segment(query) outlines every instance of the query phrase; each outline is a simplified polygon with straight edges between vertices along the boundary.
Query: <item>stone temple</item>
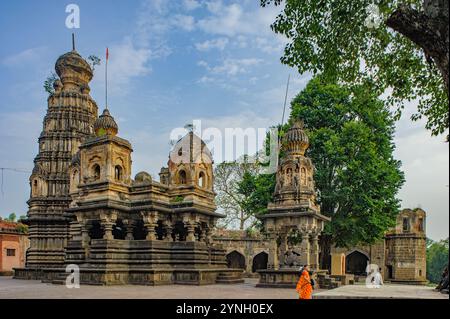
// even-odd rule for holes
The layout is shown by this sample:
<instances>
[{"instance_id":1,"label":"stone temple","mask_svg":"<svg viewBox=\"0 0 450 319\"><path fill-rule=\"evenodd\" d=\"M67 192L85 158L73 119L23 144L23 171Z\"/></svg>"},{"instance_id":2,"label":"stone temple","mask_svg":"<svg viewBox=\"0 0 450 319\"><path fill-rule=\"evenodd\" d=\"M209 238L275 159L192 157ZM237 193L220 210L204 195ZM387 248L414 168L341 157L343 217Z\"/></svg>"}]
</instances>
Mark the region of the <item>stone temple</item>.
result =
<instances>
[{"instance_id":1,"label":"stone temple","mask_svg":"<svg viewBox=\"0 0 450 319\"><path fill-rule=\"evenodd\" d=\"M59 79L54 82L54 93L48 97L48 110L43 122L43 130L39 138L39 152L34 161L35 165L30 178L31 190L28 215L30 246L27 253L25 268L15 269L15 278L40 279L47 282L62 282L67 275L66 265L79 265L81 284L140 284L153 285L179 283L186 284L204 284L241 282L241 269L227 268L224 248L212 242L211 237L216 221L223 216L218 214L214 203L212 157L204 142L193 133L189 133L178 141L169 156L168 167L160 169L160 182L154 181L148 173L141 172L131 179L132 162L131 158L132 146L128 141L118 136L119 127L106 107L98 118L98 107L90 95L89 83L93 76L92 68L74 49L58 58L55 67Z\"/></svg>"}]
</instances>

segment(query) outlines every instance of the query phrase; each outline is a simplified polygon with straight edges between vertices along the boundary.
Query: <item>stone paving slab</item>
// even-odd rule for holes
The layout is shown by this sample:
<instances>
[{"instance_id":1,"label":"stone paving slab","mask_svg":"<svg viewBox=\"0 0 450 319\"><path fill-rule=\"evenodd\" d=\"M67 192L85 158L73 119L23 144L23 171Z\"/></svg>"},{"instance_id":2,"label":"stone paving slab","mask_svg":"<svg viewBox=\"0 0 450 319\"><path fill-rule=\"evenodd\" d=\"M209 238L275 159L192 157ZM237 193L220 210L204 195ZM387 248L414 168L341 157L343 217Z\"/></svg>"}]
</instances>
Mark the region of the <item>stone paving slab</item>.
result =
<instances>
[{"instance_id":1,"label":"stone paving slab","mask_svg":"<svg viewBox=\"0 0 450 319\"><path fill-rule=\"evenodd\" d=\"M113 299L297 299L298 295L294 289L275 289L255 288L258 279L246 279L244 284L195 286L185 285L145 286L132 285L118 286L95 286L83 285L78 289L69 289L62 285L55 285L43 283L35 280L19 280L8 277L0 277L0 299Z\"/></svg>"},{"instance_id":2,"label":"stone paving slab","mask_svg":"<svg viewBox=\"0 0 450 319\"><path fill-rule=\"evenodd\" d=\"M387 284L377 288L368 288L364 285L354 285L342 286L335 289L319 292L312 297L315 299L445 299L449 300L449 295L439 293L432 287L413 285L405 285Z\"/></svg>"},{"instance_id":3,"label":"stone paving slab","mask_svg":"<svg viewBox=\"0 0 450 319\"><path fill-rule=\"evenodd\" d=\"M80 289L69 289L62 285L53 285L34 280L20 280L0 276L0 299L297 299L298 296L294 289L272 288L255 288L258 279L246 279L244 284L226 285L192 286L186 285L146 286L131 285L121 286L96 286L82 285ZM362 285L350 285L331 290L316 290L313 295L313 299L355 299L388 298L401 299L408 298L431 299L448 299L449 297L433 290L433 287L404 285L386 285L379 289L369 289Z\"/></svg>"}]
</instances>

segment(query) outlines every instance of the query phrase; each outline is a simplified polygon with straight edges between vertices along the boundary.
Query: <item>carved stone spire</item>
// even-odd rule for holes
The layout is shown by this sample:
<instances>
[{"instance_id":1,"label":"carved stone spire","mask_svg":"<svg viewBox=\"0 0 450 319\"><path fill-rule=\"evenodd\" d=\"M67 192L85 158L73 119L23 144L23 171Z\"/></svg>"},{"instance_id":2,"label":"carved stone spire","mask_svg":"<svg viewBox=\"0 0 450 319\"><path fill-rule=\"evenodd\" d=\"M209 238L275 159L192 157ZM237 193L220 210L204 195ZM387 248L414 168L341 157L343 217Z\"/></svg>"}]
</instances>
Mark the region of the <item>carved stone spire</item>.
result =
<instances>
[{"instance_id":1,"label":"carved stone spire","mask_svg":"<svg viewBox=\"0 0 450 319\"><path fill-rule=\"evenodd\" d=\"M65 211L71 200L69 193L69 178L68 169L70 165L78 163L74 157L78 151L78 146L93 134L93 126L97 116L97 103L90 97L88 84L93 75L89 64L75 51L71 51L59 57L55 65L55 69L59 77L54 83L55 92L48 97L48 108L43 123L43 129L39 138L39 152L34 161L35 167L30 178L31 194L28 202L29 208L28 214L31 246L27 254L26 267L50 267L62 265L64 257L64 248L68 235L68 220Z\"/></svg>"}]
</instances>

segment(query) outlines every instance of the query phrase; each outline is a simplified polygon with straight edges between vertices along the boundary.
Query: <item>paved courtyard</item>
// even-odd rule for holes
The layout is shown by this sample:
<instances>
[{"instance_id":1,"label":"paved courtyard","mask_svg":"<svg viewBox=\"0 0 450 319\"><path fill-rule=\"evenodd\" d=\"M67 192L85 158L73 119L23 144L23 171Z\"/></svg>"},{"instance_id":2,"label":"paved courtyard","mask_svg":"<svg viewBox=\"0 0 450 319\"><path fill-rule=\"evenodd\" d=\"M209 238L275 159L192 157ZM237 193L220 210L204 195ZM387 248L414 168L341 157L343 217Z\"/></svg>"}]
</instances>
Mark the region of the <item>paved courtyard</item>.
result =
<instances>
[{"instance_id":1,"label":"paved courtyard","mask_svg":"<svg viewBox=\"0 0 450 319\"><path fill-rule=\"evenodd\" d=\"M233 285L216 285L198 286L180 285L146 286L129 285L123 286L95 286L83 285L78 289L69 289L62 285L45 284L35 280L17 280L10 277L0 277L0 299L32 298L53 299L67 298L100 299L106 298L127 299L228 299L236 298L245 299L295 299L299 297L294 289L276 289L256 288L257 279L246 279L246 283Z\"/></svg>"},{"instance_id":2,"label":"paved courtyard","mask_svg":"<svg viewBox=\"0 0 450 319\"><path fill-rule=\"evenodd\" d=\"M368 289L365 285L360 284L356 285L343 286L335 289L322 291L315 294L314 299L387 299L385 298L394 299L449 299L449 295L442 294L435 291L433 287L413 285L403 285L387 284L378 289Z\"/></svg>"},{"instance_id":3,"label":"paved courtyard","mask_svg":"<svg viewBox=\"0 0 450 319\"><path fill-rule=\"evenodd\" d=\"M297 299L298 297L294 289L255 288L257 279L246 279L246 283L233 285L220 285L196 286L183 285L149 286L93 286L83 285L78 289L69 289L62 285L47 284L34 280L16 280L9 277L0 277L0 299L25 299L29 298L38 299L139 299L257 299ZM316 290L313 298L403 298L448 299L448 295L443 295L434 291L431 287L400 285L387 285L380 289L369 289L362 285L346 286L332 290Z\"/></svg>"}]
</instances>

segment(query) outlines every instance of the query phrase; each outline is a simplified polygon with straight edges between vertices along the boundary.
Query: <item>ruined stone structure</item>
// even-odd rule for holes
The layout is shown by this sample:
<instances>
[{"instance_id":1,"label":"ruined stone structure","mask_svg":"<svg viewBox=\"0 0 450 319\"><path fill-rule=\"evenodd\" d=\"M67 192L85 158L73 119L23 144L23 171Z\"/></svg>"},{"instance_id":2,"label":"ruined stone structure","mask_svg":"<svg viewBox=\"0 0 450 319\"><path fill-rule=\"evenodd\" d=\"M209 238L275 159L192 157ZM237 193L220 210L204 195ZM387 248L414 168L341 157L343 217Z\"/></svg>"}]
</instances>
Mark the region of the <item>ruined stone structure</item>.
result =
<instances>
[{"instance_id":1,"label":"ruined stone structure","mask_svg":"<svg viewBox=\"0 0 450 319\"><path fill-rule=\"evenodd\" d=\"M397 218L396 226L387 232L382 240L372 245L360 245L349 248L342 248L332 247L331 254L343 254L345 258L345 273L355 275L355 280L364 281L368 264L379 265L384 281L415 284L422 284L426 282L426 213L421 209L402 209ZM226 251L227 262L235 267L244 269L246 276L253 277L257 275L257 270L266 269L268 264L259 256L268 256L269 248L269 241L260 234L249 236L244 231L219 230L213 234L215 242L222 244ZM258 267L254 267L255 263Z\"/></svg>"},{"instance_id":2,"label":"ruined stone structure","mask_svg":"<svg viewBox=\"0 0 450 319\"><path fill-rule=\"evenodd\" d=\"M269 241L269 251L268 270L260 270L260 286L294 286L298 279L298 270L300 265L307 264L312 268L317 270L319 266L319 236L323 229L324 223L331 219L319 213L321 208L316 204L316 196L314 178L314 167L311 159L304 155L309 146L309 140L304 130L302 121L295 121L283 137L282 148L284 155L280 161L276 175L276 185L274 195L274 201L268 205L268 213L262 216L263 227Z\"/></svg>"},{"instance_id":3,"label":"ruined stone structure","mask_svg":"<svg viewBox=\"0 0 450 319\"><path fill-rule=\"evenodd\" d=\"M264 238L260 233L256 233L251 236L248 235L246 231L236 230L222 230L216 230L213 234L214 242L221 244L226 250L226 257L227 263L230 268L239 268L244 270L244 275L248 277L258 277L257 271L267 269L268 259L268 253L270 245L270 242L264 239Z\"/></svg>"},{"instance_id":4,"label":"ruined stone structure","mask_svg":"<svg viewBox=\"0 0 450 319\"><path fill-rule=\"evenodd\" d=\"M56 69L60 79L55 82L55 93L48 98L49 107L44 122L44 130L39 140L40 150L35 161L36 165L30 180L32 189L28 212L31 244L25 269L15 269L15 278L37 278L52 282L62 282L66 276L65 265L74 264L79 265L81 284L143 284L152 285L178 283L189 284L201 284L241 282L240 275L243 270L227 268L224 248L212 243L211 232L221 215L215 212L213 182L212 157L204 142L191 132L177 142L170 154L167 168L163 168L160 174L161 182L153 181L148 173L142 172L131 178L132 162L131 158L132 146L128 141L118 136L118 126L107 108L97 119L97 106L90 97L88 83L92 77L92 70L76 51L72 51L58 58Z\"/></svg>"},{"instance_id":5,"label":"ruined stone structure","mask_svg":"<svg viewBox=\"0 0 450 319\"><path fill-rule=\"evenodd\" d=\"M397 217L396 226L387 231L383 239L375 244L371 245L360 245L350 248L332 248L332 253L344 253L346 257L346 272L365 277L367 264L374 264L379 266L384 279L391 282L414 284L426 284L426 213L421 209L403 209Z\"/></svg>"}]
</instances>

